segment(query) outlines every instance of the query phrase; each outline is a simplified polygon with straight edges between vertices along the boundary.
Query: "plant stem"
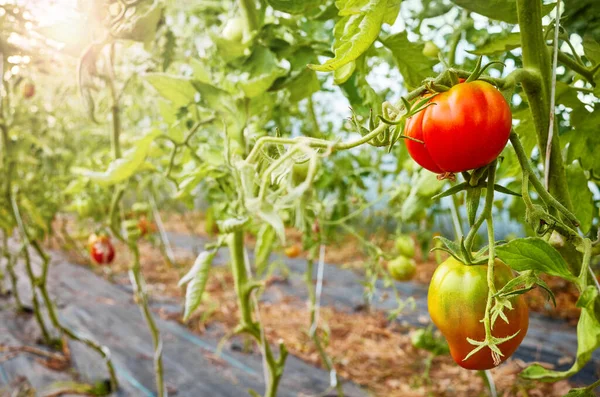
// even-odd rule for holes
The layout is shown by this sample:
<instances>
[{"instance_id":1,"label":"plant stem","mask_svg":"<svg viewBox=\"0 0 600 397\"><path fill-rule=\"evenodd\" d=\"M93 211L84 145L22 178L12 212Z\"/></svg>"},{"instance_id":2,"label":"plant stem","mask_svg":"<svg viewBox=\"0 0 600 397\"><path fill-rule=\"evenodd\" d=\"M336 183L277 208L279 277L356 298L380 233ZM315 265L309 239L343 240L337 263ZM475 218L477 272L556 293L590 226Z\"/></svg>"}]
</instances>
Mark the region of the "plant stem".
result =
<instances>
[{"instance_id":1,"label":"plant stem","mask_svg":"<svg viewBox=\"0 0 600 397\"><path fill-rule=\"evenodd\" d=\"M55 327L70 338L86 345L98 353L104 359L109 375L109 379L111 387L110 390L115 392L118 388L118 383L114 367L111 358L110 350L106 347L100 345L94 341L77 333L66 327L61 323L57 314L56 308L47 291L47 277L50 258L45 253L37 241L33 241L30 243L42 261L42 276L40 277L39 288L51 321Z\"/></svg>"},{"instance_id":2,"label":"plant stem","mask_svg":"<svg viewBox=\"0 0 600 397\"><path fill-rule=\"evenodd\" d=\"M463 237L463 232L462 225L459 213L458 199L457 199L456 195L452 195L451 198L452 202L451 203L450 209L454 228L456 240L458 243Z\"/></svg>"},{"instance_id":3,"label":"plant stem","mask_svg":"<svg viewBox=\"0 0 600 397\"><path fill-rule=\"evenodd\" d=\"M483 210L477 218L474 224L471 228L464 242L465 247L468 253L472 252L472 246L477 232L492 210L494 194L493 195L494 187L495 170L496 164L496 160L488 165L488 183L484 208ZM490 179L493 182L490 186Z\"/></svg>"},{"instance_id":4,"label":"plant stem","mask_svg":"<svg viewBox=\"0 0 600 397\"><path fill-rule=\"evenodd\" d=\"M460 24L456 27L451 37L450 42L450 49L448 55L448 65L451 67L456 64L456 53L457 47L463 35L464 29L466 28L469 17L469 12L464 8L462 11Z\"/></svg>"},{"instance_id":5,"label":"plant stem","mask_svg":"<svg viewBox=\"0 0 600 397\"><path fill-rule=\"evenodd\" d=\"M118 94L115 86L114 59L114 44L111 44L109 53L108 66L108 72L109 76L108 81L108 86L111 94L112 102L111 110L112 116L112 137L111 141L115 160L121 157L120 138L121 127L119 103L119 94Z\"/></svg>"},{"instance_id":6,"label":"plant stem","mask_svg":"<svg viewBox=\"0 0 600 397\"><path fill-rule=\"evenodd\" d=\"M160 332L155 322L149 307L149 302L146 290L146 286L144 278L141 272L141 267L139 250L136 239L128 240L127 237L122 235L119 230L120 220L119 210L121 201L125 192L124 186L115 188L112 201L109 215L110 227L113 233L118 239L127 244L129 250L133 253L134 261L130 269L130 279L134 289L135 299L141 311L150 332L153 341L155 378L158 395L158 397L163 397L168 394L164 380L164 375L162 359L162 342L160 338ZM113 119L112 128L112 143L114 159L119 159L121 155L120 139L121 129L119 101L120 95L118 94L115 86L116 78L114 71L114 44L111 44L108 62L108 84L112 99L112 107L111 107Z\"/></svg>"},{"instance_id":7,"label":"plant stem","mask_svg":"<svg viewBox=\"0 0 600 397\"><path fill-rule=\"evenodd\" d=\"M526 178L530 181L542 200L548 205L553 207L559 211L574 225L579 225L577 218L573 215L571 211L562 204L545 189L541 182L537 177L529 162L529 160L517 135L513 130L510 135L510 140L521 167L524 172L524 178Z\"/></svg>"},{"instance_id":8,"label":"plant stem","mask_svg":"<svg viewBox=\"0 0 600 397\"><path fill-rule=\"evenodd\" d=\"M594 74L592 70L584 66L573 59L567 54L559 50L557 53L557 59L565 66L575 72L579 74L583 77L590 83L594 84Z\"/></svg>"},{"instance_id":9,"label":"plant stem","mask_svg":"<svg viewBox=\"0 0 600 397\"><path fill-rule=\"evenodd\" d=\"M266 390L264 396L267 397L276 397L279 382L283 374L284 366L288 353L283 344L280 344L280 358L276 360L270 346L264 335L264 331L259 322L255 322L252 317L252 302L250 298L253 290L261 285L260 284L249 280L244 250L244 233L241 229L229 234L227 240L230 251L232 271L234 278L234 284L238 301L238 305L240 312L240 323L236 329L236 333L246 333L250 335L254 338L261 348L265 365L268 371L265 375Z\"/></svg>"},{"instance_id":10,"label":"plant stem","mask_svg":"<svg viewBox=\"0 0 600 397\"><path fill-rule=\"evenodd\" d=\"M149 308L149 304L145 281L141 273L141 267L139 250L136 241L132 241L128 245L131 251L134 255L134 260L132 268L130 270L130 278L133 284L135 297L152 337L154 353L154 364L156 381L156 385L159 397L167 396L167 392L163 374L162 351L162 343L159 330L156 324Z\"/></svg>"},{"instance_id":11,"label":"plant stem","mask_svg":"<svg viewBox=\"0 0 600 397\"><path fill-rule=\"evenodd\" d=\"M532 69L539 72L541 78L537 85L529 81L522 81L523 88L527 96L537 135L538 145L541 149L541 153L545 162L545 149L548 143L550 104L549 100L551 75L550 62L547 46L545 42L541 20L541 1L517 0L517 10L521 36L523 64L525 69ZM561 151L560 141L555 131L555 136L551 144L552 157L549 164L549 190L567 209L572 210L572 202L567 187L568 186Z\"/></svg>"},{"instance_id":12,"label":"plant stem","mask_svg":"<svg viewBox=\"0 0 600 397\"><path fill-rule=\"evenodd\" d=\"M239 0L239 5L242 16L245 19L247 31L245 33L245 37L250 37L251 34L258 29L259 25L258 17L255 0Z\"/></svg>"},{"instance_id":13,"label":"plant stem","mask_svg":"<svg viewBox=\"0 0 600 397\"><path fill-rule=\"evenodd\" d=\"M495 284L494 272L495 256L495 239L492 212L491 206L488 207L487 202L493 202L494 195L495 171L495 161L489 168L487 192L486 193L486 208L484 212L486 219L488 235L488 242L489 252L488 257L487 276L488 294L483 322L486 334L486 339L489 340L493 337L492 333L491 312L493 305L494 298L493 297L497 291Z\"/></svg>"},{"instance_id":14,"label":"plant stem","mask_svg":"<svg viewBox=\"0 0 600 397\"><path fill-rule=\"evenodd\" d=\"M556 87L556 73L558 58L558 46L560 11L560 0L558 0L556 6L556 11L554 33L552 68L552 75L550 97L550 112L549 117L548 140L545 150L546 150L545 157L545 175L544 177L546 189L549 189L549 180L550 162L552 155L552 145L554 134L555 105Z\"/></svg>"},{"instance_id":15,"label":"plant stem","mask_svg":"<svg viewBox=\"0 0 600 397\"><path fill-rule=\"evenodd\" d=\"M334 367L331 359L322 345L318 330L317 317L316 312L317 302L313 282L313 278L314 260L311 258L307 259L307 267L304 276L309 298L310 323L311 329L310 336L321 358L323 364L327 369L335 378L335 385L338 397L343 397L344 395L343 388L338 375Z\"/></svg>"},{"instance_id":16,"label":"plant stem","mask_svg":"<svg viewBox=\"0 0 600 397\"><path fill-rule=\"evenodd\" d=\"M307 105L313 129L313 134L312 132L311 136L321 137L322 135L322 131L321 133L320 127L316 114L314 106L314 104L312 96L309 96Z\"/></svg>"}]
</instances>

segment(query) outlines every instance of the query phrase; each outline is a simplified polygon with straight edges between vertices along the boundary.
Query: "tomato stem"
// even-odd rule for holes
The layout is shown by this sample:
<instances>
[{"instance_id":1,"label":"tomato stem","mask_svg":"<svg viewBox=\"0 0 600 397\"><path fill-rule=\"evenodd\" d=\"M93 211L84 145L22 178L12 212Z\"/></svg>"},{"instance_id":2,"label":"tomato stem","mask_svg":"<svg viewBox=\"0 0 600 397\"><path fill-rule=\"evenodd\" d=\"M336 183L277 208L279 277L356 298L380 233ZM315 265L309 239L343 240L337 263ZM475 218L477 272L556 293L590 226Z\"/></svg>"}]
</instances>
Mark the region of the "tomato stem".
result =
<instances>
[{"instance_id":1,"label":"tomato stem","mask_svg":"<svg viewBox=\"0 0 600 397\"><path fill-rule=\"evenodd\" d=\"M240 315L240 323L236 329L237 333L246 333L253 337L261 348L263 354L264 364L267 369L265 373L265 380L266 388L264 397L276 397L278 385L283 373L283 371L288 352L282 342L279 345L280 354L278 359L275 358L271 349L270 345L266 339L262 325L260 323L253 320L252 311L253 302L259 316L257 301L251 297L251 291L257 287L256 282L250 279L246 262L246 258L244 240L244 234L243 230L236 230L228 235L227 240L231 256L231 264Z\"/></svg>"}]
</instances>

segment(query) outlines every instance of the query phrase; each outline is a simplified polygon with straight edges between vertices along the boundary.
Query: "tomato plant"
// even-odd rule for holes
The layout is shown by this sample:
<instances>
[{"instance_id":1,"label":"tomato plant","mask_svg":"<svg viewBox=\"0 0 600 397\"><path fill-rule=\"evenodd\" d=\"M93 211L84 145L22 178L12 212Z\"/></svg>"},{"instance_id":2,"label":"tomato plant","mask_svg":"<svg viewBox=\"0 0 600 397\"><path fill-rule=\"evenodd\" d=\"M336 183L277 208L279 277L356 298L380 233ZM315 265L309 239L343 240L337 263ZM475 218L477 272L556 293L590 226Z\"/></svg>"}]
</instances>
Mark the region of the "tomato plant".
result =
<instances>
[{"instance_id":1,"label":"tomato plant","mask_svg":"<svg viewBox=\"0 0 600 397\"><path fill-rule=\"evenodd\" d=\"M56 314L45 285L50 261L44 246L59 228L66 248L82 245L69 228L73 222L78 231L105 230L129 253L132 288L151 335L157 396L168 395L163 368L161 334L151 313L139 245L158 245L168 264L174 261L160 214L179 212L191 232L198 229L186 211L204 210L205 246L179 284L186 286L183 318L186 322L201 305L217 252L227 249L239 320L234 330L250 338L264 356L265 397L277 396L288 352L285 344L274 344L260 319L260 295L268 286L267 277L287 267L270 255L284 247L286 256L306 259L304 278L308 297L308 339L329 374L330 388L343 395L334 357L327 355L328 328L319 312L325 262L330 247L349 241L361 254L364 305L375 303L382 283L398 305L388 313L391 319L401 316L408 303L392 279L407 280L414 276L416 243L425 262L451 255L435 272L429 304L430 315L448 340L453 358L464 368L489 369L512 354L526 334L527 314L523 294L534 288L549 290L541 274L562 278L579 293L578 345L572 367L560 371L531 364L520 375L530 380L556 381L568 378L582 369L600 343L600 300L595 276L599 255L600 164L597 160L600 48L596 22L570 2L557 7L547 1L501 0L492 3L462 0L411 2L378 0L334 1L230 0L197 4L148 0L81 2L70 12L41 12L26 5L2 4L3 73L0 127L1 139L0 220L9 275L23 261L31 291L31 306L45 344L54 345L52 328L91 347L104 359L114 392L119 386L107 349L70 331L52 314L49 323L41 306ZM87 23L84 32L66 35L35 18L74 14ZM107 264L115 255L109 237L96 237L89 249L96 262ZM419 330L415 345L442 356L447 350L428 331ZM41 274L33 272L31 250L41 258ZM16 307L28 305L15 293ZM69 65L63 74L58 65Z\"/></svg>"},{"instance_id":2,"label":"tomato plant","mask_svg":"<svg viewBox=\"0 0 600 397\"><path fill-rule=\"evenodd\" d=\"M482 340L486 337L485 324L481 321L485 316L486 306L489 289L487 283L487 265L474 265L468 266L451 257L437 267L429 286L428 301L429 312L433 321L447 339L453 359L463 368L470 369L484 370L493 368L510 357L516 350L526 335L529 323L529 311L522 294L508 299L512 308L504 313L506 318L499 318L491 325L493 338L515 337L497 345L501 355L492 356L488 351L481 350L467 358L473 347L469 340ZM500 261L496 260L494 268L495 287L499 290L514 278L511 269Z\"/></svg>"},{"instance_id":3,"label":"tomato plant","mask_svg":"<svg viewBox=\"0 0 600 397\"><path fill-rule=\"evenodd\" d=\"M451 173L467 171L485 166L498 157L508 142L512 120L510 108L501 93L489 83L482 81L460 83L452 87L447 91L435 95L429 102L430 106L408 119L406 126L406 135L423 143L412 140L405 140L408 151L413 159L423 167L435 173Z\"/></svg>"}]
</instances>

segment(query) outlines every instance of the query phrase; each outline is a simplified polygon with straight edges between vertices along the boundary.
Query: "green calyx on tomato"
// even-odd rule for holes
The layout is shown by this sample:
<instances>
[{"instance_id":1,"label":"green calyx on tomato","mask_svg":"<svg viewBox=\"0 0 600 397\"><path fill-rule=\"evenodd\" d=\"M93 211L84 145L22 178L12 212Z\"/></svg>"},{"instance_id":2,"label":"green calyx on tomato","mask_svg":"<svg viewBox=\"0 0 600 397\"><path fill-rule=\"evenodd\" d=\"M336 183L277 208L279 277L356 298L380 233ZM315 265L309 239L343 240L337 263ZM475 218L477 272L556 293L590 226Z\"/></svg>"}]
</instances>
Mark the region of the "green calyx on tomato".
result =
<instances>
[{"instance_id":1,"label":"green calyx on tomato","mask_svg":"<svg viewBox=\"0 0 600 397\"><path fill-rule=\"evenodd\" d=\"M401 255L398 257L388 262L388 271L391 277L398 281L409 281L415 276L416 272L416 264L414 260Z\"/></svg>"},{"instance_id":2,"label":"green calyx on tomato","mask_svg":"<svg viewBox=\"0 0 600 397\"><path fill-rule=\"evenodd\" d=\"M477 341L485 340L486 335L483 321L489 289L487 283L487 264L467 266L451 256L439 266L434 273L429 287L428 298L428 309L433 322L443 334L448 342L453 360L463 368L475 370L484 370L493 368L500 363L495 362L490 349L486 348L480 350L465 360L467 356L475 347L467 338ZM515 337L497 345L502 354L500 362L504 361L514 353L526 335L529 323L529 313L527 305L522 294L509 298L513 309L503 311L509 323L498 317L492 327L492 336L498 338ZM499 290L514 277L512 271L506 264L497 259L494 266L495 287Z\"/></svg>"},{"instance_id":3,"label":"green calyx on tomato","mask_svg":"<svg viewBox=\"0 0 600 397\"><path fill-rule=\"evenodd\" d=\"M404 140L410 156L421 166L435 173L456 173L479 168L488 164L498 157L508 142L512 120L511 112L508 104L500 92L489 83L480 80L453 85L449 90L433 96L429 102L431 105L408 119L406 124L405 135L416 140Z\"/></svg>"},{"instance_id":4,"label":"green calyx on tomato","mask_svg":"<svg viewBox=\"0 0 600 397\"><path fill-rule=\"evenodd\" d=\"M413 240L410 236L406 235L399 235L395 241L395 247L397 252L401 255L412 259L415 255L415 244Z\"/></svg>"}]
</instances>

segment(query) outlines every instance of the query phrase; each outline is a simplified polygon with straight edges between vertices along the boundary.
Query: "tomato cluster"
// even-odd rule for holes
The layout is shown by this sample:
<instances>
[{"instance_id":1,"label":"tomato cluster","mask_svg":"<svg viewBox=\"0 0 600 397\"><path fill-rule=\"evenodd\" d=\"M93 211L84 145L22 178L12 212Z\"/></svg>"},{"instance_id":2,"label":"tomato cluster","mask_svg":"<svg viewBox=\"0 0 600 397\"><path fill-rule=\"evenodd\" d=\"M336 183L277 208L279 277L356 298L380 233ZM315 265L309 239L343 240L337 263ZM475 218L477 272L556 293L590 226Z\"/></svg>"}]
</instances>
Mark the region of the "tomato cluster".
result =
<instances>
[{"instance_id":1,"label":"tomato cluster","mask_svg":"<svg viewBox=\"0 0 600 397\"><path fill-rule=\"evenodd\" d=\"M484 348L465 360L465 357L476 347L468 342L467 338L478 341L485 340L485 330L483 322L489 288L487 282L487 265L466 265L451 257L437 267L432 278L428 295L428 309L433 322L447 339L453 359L462 367L468 369L482 370L494 368L498 363L494 363L490 348ZM528 307L522 295L511 297L512 310L504 309L508 323L499 317L492 326L492 335L497 338L503 338L516 334L514 338L498 345L501 352L500 362L504 361L514 353L526 335L529 322ZM495 286L499 290L513 278L512 270L500 260L496 260L494 267Z\"/></svg>"},{"instance_id":2,"label":"tomato cluster","mask_svg":"<svg viewBox=\"0 0 600 397\"><path fill-rule=\"evenodd\" d=\"M88 248L90 256L95 263L101 265L110 264L114 259L115 255L115 251L114 247L111 242L110 238L106 235L101 235L91 234L88 240Z\"/></svg>"},{"instance_id":3,"label":"tomato cluster","mask_svg":"<svg viewBox=\"0 0 600 397\"><path fill-rule=\"evenodd\" d=\"M508 103L495 87L483 80L458 84L446 91L433 96L428 107L407 119L405 135L417 140L404 139L410 156L421 166L435 173L456 173L479 168L488 164L498 157L507 143L510 134L512 117Z\"/></svg>"},{"instance_id":4,"label":"tomato cluster","mask_svg":"<svg viewBox=\"0 0 600 397\"><path fill-rule=\"evenodd\" d=\"M416 263L414 259L415 253L415 243L411 236L407 235L399 235L396 239L395 246L398 256L388 262L387 267L389 273L392 278L398 281L410 281L416 274Z\"/></svg>"}]
</instances>

